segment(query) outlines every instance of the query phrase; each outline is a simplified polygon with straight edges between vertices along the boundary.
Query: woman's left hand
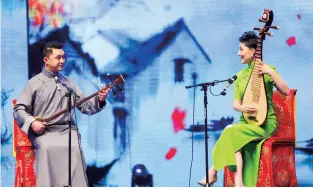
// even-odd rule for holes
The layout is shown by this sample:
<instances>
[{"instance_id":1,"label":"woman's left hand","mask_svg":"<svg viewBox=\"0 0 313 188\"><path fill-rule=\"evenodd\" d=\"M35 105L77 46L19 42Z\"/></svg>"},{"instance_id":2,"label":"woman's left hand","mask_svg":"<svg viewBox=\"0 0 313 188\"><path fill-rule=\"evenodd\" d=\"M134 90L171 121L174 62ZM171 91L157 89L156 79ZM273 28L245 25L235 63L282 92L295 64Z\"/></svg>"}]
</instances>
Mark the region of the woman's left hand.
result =
<instances>
[{"instance_id":1,"label":"woman's left hand","mask_svg":"<svg viewBox=\"0 0 313 188\"><path fill-rule=\"evenodd\" d=\"M267 74L271 76L273 74L274 70L270 67L262 62L263 61L257 60L255 60L259 62L258 64L256 61L255 68L258 72L259 70L259 74Z\"/></svg>"}]
</instances>

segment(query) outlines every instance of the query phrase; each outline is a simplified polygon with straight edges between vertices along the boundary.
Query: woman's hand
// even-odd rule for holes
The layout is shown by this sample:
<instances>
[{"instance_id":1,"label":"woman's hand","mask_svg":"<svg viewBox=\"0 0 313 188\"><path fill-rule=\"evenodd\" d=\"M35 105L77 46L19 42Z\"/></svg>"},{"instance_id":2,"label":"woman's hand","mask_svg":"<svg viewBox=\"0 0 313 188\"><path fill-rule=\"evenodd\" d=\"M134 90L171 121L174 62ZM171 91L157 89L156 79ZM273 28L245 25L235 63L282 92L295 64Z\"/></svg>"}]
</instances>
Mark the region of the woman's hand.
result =
<instances>
[{"instance_id":1,"label":"woman's hand","mask_svg":"<svg viewBox=\"0 0 313 188\"><path fill-rule=\"evenodd\" d=\"M276 87L280 92L282 94L286 96L288 96L290 91L288 86L286 82L281 78L279 74L276 73L276 71L258 59L255 61L257 61L255 65L256 70L260 73L258 74L268 74L272 79L275 83ZM258 62L260 63L257 63Z\"/></svg>"},{"instance_id":2,"label":"woman's hand","mask_svg":"<svg viewBox=\"0 0 313 188\"><path fill-rule=\"evenodd\" d=\"M241 107L241 111L244 112L248 113L252 113L257 111L256 105L250 104L252 105L242 104Z\"/></svg>"},{"instance_id":3,"label":"woman's hand","mask_svg":"<svg viewBox=\"0 0 313 188\"><path fill-rule=\"evenodd\" d=\"M256 61L259 63L255 63L255 68L259 73L260 74L267 74L271 76L272 76L272 75L274 71L272 68L265 64L260 60L257 59Z\"/></svg>"}]
</instances>

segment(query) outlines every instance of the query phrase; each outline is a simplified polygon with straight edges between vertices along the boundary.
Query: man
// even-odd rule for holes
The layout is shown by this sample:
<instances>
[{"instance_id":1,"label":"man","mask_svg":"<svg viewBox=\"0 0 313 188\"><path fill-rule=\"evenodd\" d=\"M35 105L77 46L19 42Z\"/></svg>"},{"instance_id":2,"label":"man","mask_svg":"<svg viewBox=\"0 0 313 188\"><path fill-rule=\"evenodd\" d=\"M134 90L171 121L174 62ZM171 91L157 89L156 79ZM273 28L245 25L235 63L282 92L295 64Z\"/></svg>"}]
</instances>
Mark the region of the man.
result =
<instances>
[{"instance_id":1,"label":"man","mask_svg":"<svg viewBox=\"0 0 313 188\"><path fill-rule=\"evenodd\" d=\"M62 110L67 109L68 101L66 94L68 91L67 87L71 88L81 99L85 96L72 80L67 78L58 72L63 69L65 61L65 53L63 50L63 44L53 41L45 44L42 49L42 53L44 65L42 72L32 78L26 83L22 92L15 105L13 114L22 131L26 133L32 142L35 153L35 164L34 168L36 173L36 185L41 187L60 186L68 186L68 144L69 138L68 113L65 113L48 122L37 121L35 117L47 118ZM71 186L88 186L85 170L86 166L83 154L80 145L80 136L74 121L72 121L71 136L72 134L71 147ZM101 89L97 96L89 100L77 107L83 114L91 115L101 111L106 104L105 100L110 88L105 90L101 85ZM75 100L74 94L71 101Z\"/></svg>"}]
</instances>

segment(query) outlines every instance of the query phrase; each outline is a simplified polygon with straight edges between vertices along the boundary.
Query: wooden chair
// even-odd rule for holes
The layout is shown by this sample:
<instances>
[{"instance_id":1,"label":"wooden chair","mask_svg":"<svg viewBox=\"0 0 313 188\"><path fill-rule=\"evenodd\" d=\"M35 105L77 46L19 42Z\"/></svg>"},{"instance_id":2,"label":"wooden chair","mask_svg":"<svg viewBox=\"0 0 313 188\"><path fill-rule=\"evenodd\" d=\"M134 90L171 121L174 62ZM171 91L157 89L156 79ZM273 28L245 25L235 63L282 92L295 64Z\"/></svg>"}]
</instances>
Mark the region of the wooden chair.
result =
<instances>
[{"instance_id":1,"label":"wooden chair","mask_svg":"<svg viewBox=\"0 0 313 188\"><path fill-rule=\"evenodd\" d=\"M15 174L15 187L35 187L36 185L36 178L34 169L34 165L35 157L32 145L28 137L20 128L15 120L13 120L13 155L16 159ZM17 100L13 100L13 105L15 105L16 101Z\"/></svg>"},{"instance_id":2,"label":"wooden chair","mask_svg":"<svg viewBox=\"0 0 313 188\"><path fill-rule=\"evenodd\" d=\"M273 96L273 106L276 114L277 120L277 130L274 135L266 140L263 144L261 153L260 160L259 172L257 180L257 187L274 187L279 186L288 187L299 186L296 178L295 161L295 156L294 149L295 151L296 131L295 132L296 127L295 123L296 117L296 90L291 88L289 96L285 96L281 95L278 91L274 91ZM234 179L233 172L228 169L228 167L224 167L224 187L234 186Z\"/></svg>"}]
</instances>

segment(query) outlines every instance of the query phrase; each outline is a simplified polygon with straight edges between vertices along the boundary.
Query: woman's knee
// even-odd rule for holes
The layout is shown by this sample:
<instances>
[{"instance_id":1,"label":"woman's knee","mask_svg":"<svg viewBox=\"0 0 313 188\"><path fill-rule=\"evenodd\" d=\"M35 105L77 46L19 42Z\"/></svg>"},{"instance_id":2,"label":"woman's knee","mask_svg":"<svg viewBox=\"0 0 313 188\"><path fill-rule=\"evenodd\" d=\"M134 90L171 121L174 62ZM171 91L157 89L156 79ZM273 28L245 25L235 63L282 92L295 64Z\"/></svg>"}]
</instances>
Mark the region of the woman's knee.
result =
<instances>
[{"instance_id":1,"label":"woman's knee","mask_svg":"<svg viewBox=\"0 0 313 188\"><path fill-rule=\"evenodd\" d=\"M237 124L231 124L226 127L225 128L223 132L225 133L232 132L237 129L238 129Z\"/></svg>"},{"instance_id":2,"label":"woman's knee","mask_svg":"<svg viewBox=\"0 0 313 188\"><path fill-rule=\"evenodd\" d=\"M226 126L225 129L231 128L234 124L230 124Z\"/></svg>"}]
</instances>

